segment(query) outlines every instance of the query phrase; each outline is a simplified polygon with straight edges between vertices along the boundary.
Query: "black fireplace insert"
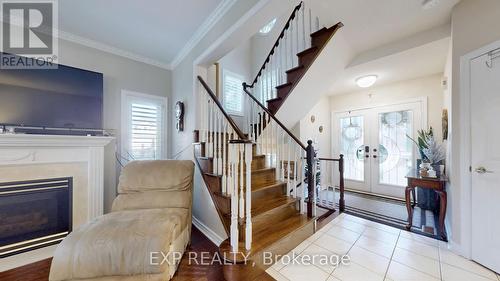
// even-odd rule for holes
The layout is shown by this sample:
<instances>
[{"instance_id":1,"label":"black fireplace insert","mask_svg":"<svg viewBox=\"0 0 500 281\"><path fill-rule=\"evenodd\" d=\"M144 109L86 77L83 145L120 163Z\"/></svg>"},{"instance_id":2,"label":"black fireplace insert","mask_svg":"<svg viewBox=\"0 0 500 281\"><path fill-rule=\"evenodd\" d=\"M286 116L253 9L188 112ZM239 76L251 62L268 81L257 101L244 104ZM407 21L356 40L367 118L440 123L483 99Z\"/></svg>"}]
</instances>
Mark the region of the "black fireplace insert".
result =
<instances>
[{"instance_id":1,"label":"black fireplace insert","mask_svg":"<svg viewBox=\"0 0 500 281\"><path fill-rule=\"evenodd\" d=\"M58 178L0 183L0 259L9 256L59 243L66 236L71 232L72 220L72 177Z\"/></svg>"}]
</instances>

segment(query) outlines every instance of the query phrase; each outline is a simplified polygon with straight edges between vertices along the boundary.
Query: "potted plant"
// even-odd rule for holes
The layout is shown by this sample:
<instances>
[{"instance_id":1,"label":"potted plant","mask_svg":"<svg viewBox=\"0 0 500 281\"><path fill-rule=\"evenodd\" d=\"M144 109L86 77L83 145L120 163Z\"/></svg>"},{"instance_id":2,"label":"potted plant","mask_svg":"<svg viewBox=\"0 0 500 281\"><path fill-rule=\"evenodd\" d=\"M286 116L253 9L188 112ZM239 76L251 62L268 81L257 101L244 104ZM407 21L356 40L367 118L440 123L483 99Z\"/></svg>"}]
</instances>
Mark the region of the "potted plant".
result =
<instances>
[{"instance_id":1,"label":"potted plant","mask_svg":"<svg viewBox=\"0 0 500 281\"><path fill-rule=\"evenodd\" d=\"M432 127L430 127L429 130L419 130L417 134L417 138L416 140L407 135L408 138L414 142L418 149L421 159L417 159L417 169L421 166L432 166L436 173L440 172L439 165L444 163L446 155L445 149L443 145L439 144L435 141ZM437 204L435 199L437 195L433 190L417 188L417 192L418 202L418 206L423 209L432 210L437 210Z\"/></svg>"}]
</instances>

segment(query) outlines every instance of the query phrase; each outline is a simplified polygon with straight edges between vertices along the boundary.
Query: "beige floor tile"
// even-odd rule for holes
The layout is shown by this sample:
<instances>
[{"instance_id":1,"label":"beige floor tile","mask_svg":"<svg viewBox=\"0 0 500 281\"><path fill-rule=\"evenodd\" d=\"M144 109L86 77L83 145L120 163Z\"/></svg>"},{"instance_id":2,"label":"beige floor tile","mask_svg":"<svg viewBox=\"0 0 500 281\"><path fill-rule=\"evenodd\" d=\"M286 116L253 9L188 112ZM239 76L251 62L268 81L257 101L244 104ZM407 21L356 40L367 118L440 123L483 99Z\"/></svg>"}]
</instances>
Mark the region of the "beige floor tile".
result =
<instances>
[{"instance_id":1,"label":"beige floor tile","mask_svg":"<svg viewBox=\"0 0 500 281\"><path fill-rule=\"evenodd\" d=\"M394 249L394 245L379 241L369 237L365 236L362 235L357 241L355 244L356 245L367 250L384 257L389 258L391 257Z\"/></svg>"},{"instance_id":2,"label":"beige floor tile","mask_svg":"<svg viewBox=\"0 0 500 281\"><path fill-rule=\"evenodd\" d=\"M306 240L301 243L295 248L290 252L292 252L298 255L299 254L303 252L308 246L312 244L312 242L311 241L306 239Z\"/></svg>"},{"instance_id":3,"label":"beige floor tile","mask_svg":"<svg viewBox=\"0 0 500 281\"><path fill-rule=\"evenodd\" d=\"M363 225L347 219L345 219L337 223L337 225L345 228L358 233L362 233L366 227L366 226Z\"/></svg>"},{"instance_id":4,"label":"beige floor tile","mask_svg":"<svg viewBox=\"0 0 500 281\"><path fill-rule=\"evenodd\" d=\"M279 271L287 264L284 264L285 259L287 261L289 261L291 259L292 255L292 253L289 253L285 255L286 257L284 258L282 257L275 263L269 268L271 268L277 271Z\"/></svg>"},{"instance_id":5,"label":"beige floor tile","mask_svg":"<svg viewBox=\"0 0 500 281\"><path fill-rule=\"evenodd\" d=\"M315 244L312 244L302 252L301 256L307 256L311 259L313 264L327 273L331 274L338 265L342 257L330 251Z\"/></svg>"},{"instance_id":6,"label":"beige floor tile","mask_svg":"<svg viewBox=\"0 0 500 281\"><path fill-rule=\"evenodd\" d=\"M457 267L446 264L442 264L442 275L443 281L486 281L493 280L487 278L459 268Z\"/></svg>"},{"instance_id":7,"label":"beige floor tile","mask_svg":"<svg viewBox=\"0 0 500 281\"><path fill-rule=\"evenodd\" d=\"M325 281L330 275L319 268L313 265L295 264L289 264L279 271L280 274L292 281Z\"/></svg>"},{"instance_id":8,"label":"beige floor tile","mask_svg":"<svg viewBox=\"0 0 500 281\"><path fill-rule=\"evenodd\" d=\"M376 240L377 240L391 244L395 245L397 241L399 236L396 234L391 233L380 229L371 227L367 227L363 233L363 235L367 236Z\"/></svg>"},{"instance_id":9,"label":"beige floor tile","mask_svg":"<svg viewBox=\"0 0 500 281\"><path fill-rule=\"evenodd\" d=\"M448 250L440 249L440 259L442 263L448 264L462 269L481 276L488 278L492 280L497 280L496 273L493 272L477 263L460 256Z\"/></svg>"},{"instance_id":10,"label":"beige floor tile","mask_svg":"<svg viewBox=\"0 0 500 281\"><path fill-rule=\"evenodd\" d=\"M352 244L340 239L331 236L327 234L326 234L313 243L317 245L333 252L337 254L342 255L348 252Z\"/></svg>"},{"instance_id":11,"label":"beige floor tile","mask_svg":"<svg viewBox=\"0 0 500 281\"><path fill-rule=\"evenodd\" d=\"M380 281L384 280L384 275L380 275L364 267L353 262L348 265L341 265L333 272L332 276L339 279L343 281Z\"/></svg>"},{"instance_id":12,"label":"beige floor tile","mask_svg":"<svg viewBox=\"0 0 500 281\"><path fill-rule=\"evenodd\" d=\"M400 235L398 234L402 231L400 229L386 225L374 222L368 226L375 228L388 232L393 234Z\"/></svg>"},{"instance_id":13,"label":"beige floor tile","mask_svg":"<svg viewBox=\"0 0 500 281\"><path fill-rule=\"evenodd\" d=\"M351 230L345 228L340 226L333 226L333 227L329 229L326 233L327 234L337 238L341 239L350 243L353 243L359 238L360 234Z\"/></svg>"},{"instance_id":14,"label":"beige floor tile","mask_svg":"<svg viewBox=\"0 0 500 281\"><path fill-rule=\"evenodd\" d=\"M431 246L437 247L439 246L439 242L443 242L442 241L414 233L407 231L403 230L402 232L401 230L401 237L405 238L422 243L427 244Z\"/></svg>"},{"instance_id":15,"label":"beige floor tile","mask_svg":"<svg viewBox=\"0 0 500 281\"><path fill-rule=\"evenodd\" d=\"M424 272L437 278L441 277L439 261L423 256L414 253L404 249L396 248L393 255L392 260L393 260L402 264L410 267L419 271Z\"/></svg>"},{"instance_id":16,"label":"beige floor tile","mask_svg":"<svg viewBox=\"0 0 500 281\"><path fill-rule=\"evenodd\" d=\"M439 260L439 255L438 248L424 243L418 242L414 240L402 237L401 236L398 240L397 247L400 248L413 252L417 254L431 258L437 260Z\"/></svg>"},{"instance_id":17,"label":"beige floor tile","mask_svg":"<svg viewBox=\"0 0 500 281\"><path fill-rule=\"evenodd\" d=\"M416 270L407 266L394 261L391 261L386 277L394 281L436 281L441 280L432 276Z\"/></svg>"},{"instance_id":18,"label":"beige floor tile","mask_svg":"<svg viewBox=\"0 0 500 281\"><path fill-rule=\"evenodd\" d=\"M316 240L325 234L325 232L317 232L315 233L311 236L306 239L307 240L311 242L317 241Z\"/></svg>"},{"instance_id":19,"label":"beige floor tile","mask_svg":"<svg viewBox=\"0 0 500 281\"><path fill-rule=\"evenodd\" d=\"M357 246L353 246L348 253L351 261L364 267L378 274L383 276L386 272L390 261L388 258L381 256Z\"/></svg>"},{"instance_id":20,"label":"beige floor tile","mask_svg":"<svg viewBox=\"0 0 500 281\"><path fill-rule=\"evenodd\" d=\"M282 275L277 271L272 268L270 268L266 270L266 274L267 273L276 280L279 281L289 281L289 279L288 279Z\"/></svg>"}]
</instances>

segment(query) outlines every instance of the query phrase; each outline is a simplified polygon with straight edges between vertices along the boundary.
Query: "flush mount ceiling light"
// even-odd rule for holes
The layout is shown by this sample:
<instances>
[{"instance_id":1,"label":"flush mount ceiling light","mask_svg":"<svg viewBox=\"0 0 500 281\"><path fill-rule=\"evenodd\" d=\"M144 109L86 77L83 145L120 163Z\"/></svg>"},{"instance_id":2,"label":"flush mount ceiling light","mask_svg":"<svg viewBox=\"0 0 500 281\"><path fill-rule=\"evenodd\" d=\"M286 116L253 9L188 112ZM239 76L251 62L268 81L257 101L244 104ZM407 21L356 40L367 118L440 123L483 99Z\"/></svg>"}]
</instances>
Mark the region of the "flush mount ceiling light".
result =
<instances>
[{"instance_id":1,"label":"flush mount ceiling light","mask_svg":"<svg viewBox=\"0 0 500 281\"><path fill-rule=\"evenodd\" d=\"M360 77L355 80L356 84L360 87L363 88L367 88L372 86L376 81L378 77L375 75L368 75L366 76Z\"/></svg>"},{"instance_id":2,"label":"flush mount ceiling light","mask_svg":"<svg viewBox=\"0 0 500 281\"><path fill-rule=\"evenodd\" d=\"M276 22L276 19L274 19L271 21L259 30L259 33L263 34L267 34L271 31L274 26Z\"/></svg>"},{"instance_id":3,"label":"flush mount ceiling light","mask_svg":"<svg viewBox=\"0 0 500 281\"><path fill-rule=\"evenodd\" d=\"M439 4L440 0L424 0L422 3L422 7L424 10L428 10L433 8L434 7Z\"/></svg>"}]
</instances>

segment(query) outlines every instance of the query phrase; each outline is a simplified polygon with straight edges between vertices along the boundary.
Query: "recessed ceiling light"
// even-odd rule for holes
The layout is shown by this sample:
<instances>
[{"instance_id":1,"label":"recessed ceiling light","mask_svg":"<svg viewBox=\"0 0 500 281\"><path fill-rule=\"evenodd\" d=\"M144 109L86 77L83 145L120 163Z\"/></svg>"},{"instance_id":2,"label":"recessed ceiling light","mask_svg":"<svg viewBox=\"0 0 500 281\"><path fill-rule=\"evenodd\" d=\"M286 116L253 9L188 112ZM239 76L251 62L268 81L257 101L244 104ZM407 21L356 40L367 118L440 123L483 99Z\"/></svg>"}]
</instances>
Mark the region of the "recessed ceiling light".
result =
<instances>
[{"instance_id":1,"label":"recessed ceiling light","mask_svg":"<svg viewBox=\"0 0 500 281\"><path fill-rule=\"evenodd\" d=\"M368 75L366 76L360 77L355 80L356 84L360 87L363 88L367 88L372 86L376 81L378 77L375 75Z\"/></svg>"},{"instance_id":2,"label":"recessed ceiling light","mask_svg":"<svg viewBox=\"0 0 500 281\"><path fill-rule=\"evenodd\" d=\"M267 34L271 31L274 26L276 22L276 18L275 18L259 30L259 33L263 34Z\"/></svg>"}]
</instances>

